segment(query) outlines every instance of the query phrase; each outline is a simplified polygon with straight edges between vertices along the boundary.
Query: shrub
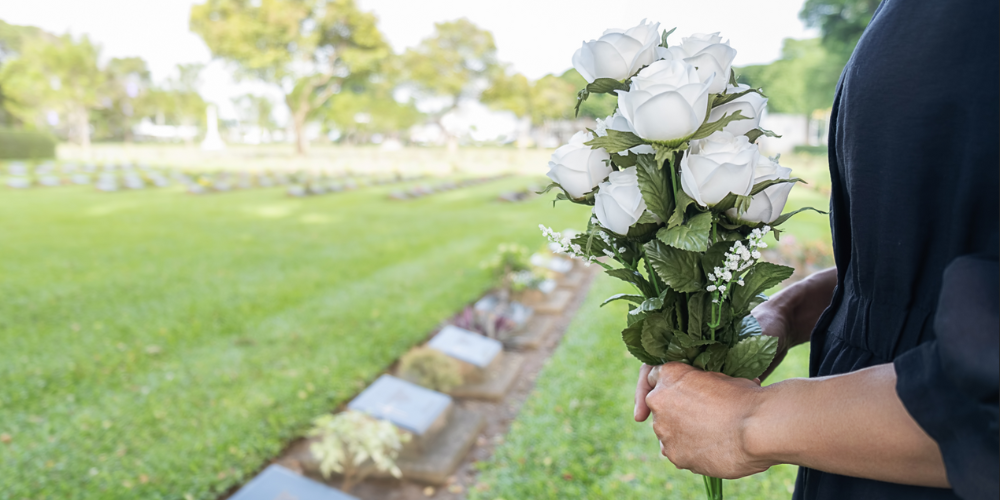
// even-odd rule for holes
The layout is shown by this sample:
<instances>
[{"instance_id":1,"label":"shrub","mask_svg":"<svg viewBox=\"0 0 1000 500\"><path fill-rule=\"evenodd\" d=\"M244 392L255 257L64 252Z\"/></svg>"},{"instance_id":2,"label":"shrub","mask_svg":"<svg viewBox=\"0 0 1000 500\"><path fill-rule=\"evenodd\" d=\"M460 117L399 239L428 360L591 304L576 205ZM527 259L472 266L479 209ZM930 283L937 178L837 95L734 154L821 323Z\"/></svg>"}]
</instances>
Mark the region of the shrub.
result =
<instances>
[{"instance_id":1,"label":"shrub","mask_svg":"<svg viewBox=\"0 0 1000 500\"><path fill-rule=\"evenodd\" d=\"M810 145L798 145L793 147L793 153L802 154L808 154L822 156L826 156L828 153L828 147L825 145L820 145L816 146Z\"/></svg>"},{"instance_id":2,"label":"shrub","mask_svg":"<svg viewBox=\"0 0 1000 500\"><path fill-rule=\"evenodd\" d=\"M400 377L427 388L441 392L445 392L462 384L463 380L460 362L455 359L437 350L425 347L421 347L411 350L400 359L399 373Z\"/></svg>"},{"instance_id":3,"label":"shrub","mask_svg":"<svg viewBox=\"0 0 1000 500\"><path fill-rule=\"evenodd\" d=\"M318 460L321 474L328 479L333 471L343 475L342 490L346 493L372 471L371 463L376 470L388 471L396 478L401 478L401 472L394 462L404 444L411 439L411 435L387 421L376 419L362 412L350 410L334 415L324 415L314 420L314 426L308 435L321 438L310 445L310 450Z\"/></svg>"},{"instance_id":4,"label":"shrub","mask_svg":"<svg viewBox=\"0 0 1000 500\"><path fill-rule=\"evenodd\" d=\"M44 132L28 130L20 130L0 128L0 159L32 159L51 158L55 157L56 140L50 135Z\"/></svg>"}]
</instances>

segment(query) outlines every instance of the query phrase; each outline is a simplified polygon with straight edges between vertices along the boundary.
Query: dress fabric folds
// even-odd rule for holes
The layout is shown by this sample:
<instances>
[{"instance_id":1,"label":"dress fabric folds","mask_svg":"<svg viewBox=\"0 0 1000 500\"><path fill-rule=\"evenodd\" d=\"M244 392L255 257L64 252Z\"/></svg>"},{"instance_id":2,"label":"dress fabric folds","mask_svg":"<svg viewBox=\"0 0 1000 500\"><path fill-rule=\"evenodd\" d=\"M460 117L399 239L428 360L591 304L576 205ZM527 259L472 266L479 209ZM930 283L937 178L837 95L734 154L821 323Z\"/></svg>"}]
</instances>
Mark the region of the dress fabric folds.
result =
<instances>
[{"instance_id":1,"label":"dress fabric folds","mask_svg":"<svg viewBox=\"0 0 1000 500\"><path fill-rule=\"evenodd\" d=\"M923 488L848 477L800 468L794 498L799 500L964 499L998 499L998 382L1000 378L998 336L998 253L1000 226L1000 141L998 21L1000 11L997 0L883 0L840 78L830 124L831 217L838 282L833 299L812 333L810 376L841 374L880 364L893 363L897 373L897 393L910 414L940 446L952 489Z\"/></svg>"}]
</instances>

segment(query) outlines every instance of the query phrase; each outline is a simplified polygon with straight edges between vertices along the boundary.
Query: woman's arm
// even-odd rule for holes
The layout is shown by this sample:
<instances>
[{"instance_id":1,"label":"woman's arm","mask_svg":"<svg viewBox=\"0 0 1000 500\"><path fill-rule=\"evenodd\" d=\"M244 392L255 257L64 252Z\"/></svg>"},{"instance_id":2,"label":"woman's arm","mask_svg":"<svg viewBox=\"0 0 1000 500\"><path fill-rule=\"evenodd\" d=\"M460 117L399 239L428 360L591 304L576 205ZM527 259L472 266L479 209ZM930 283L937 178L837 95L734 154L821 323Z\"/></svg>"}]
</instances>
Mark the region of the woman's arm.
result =
<instances>
[{"instance_id":1,"label":"woman's arm","mask_svg":"<svg viewBox=\"0 0 1000 500\"><path fill-rule=\"evenodd\" d=\"M772 465L788 463L844 475L920 486L949 487L939 447L908 414L895 392L896 375L892 364L881 365L843 375L813 379L791 379L763 388L751 381L703 371L681 363L669 363L650 370L647 383L654 388L644 399L654 415L654 429L660 441L663 453L678 467L714 477L736 478L763 471Z\"/></svg>"}]
</instances>

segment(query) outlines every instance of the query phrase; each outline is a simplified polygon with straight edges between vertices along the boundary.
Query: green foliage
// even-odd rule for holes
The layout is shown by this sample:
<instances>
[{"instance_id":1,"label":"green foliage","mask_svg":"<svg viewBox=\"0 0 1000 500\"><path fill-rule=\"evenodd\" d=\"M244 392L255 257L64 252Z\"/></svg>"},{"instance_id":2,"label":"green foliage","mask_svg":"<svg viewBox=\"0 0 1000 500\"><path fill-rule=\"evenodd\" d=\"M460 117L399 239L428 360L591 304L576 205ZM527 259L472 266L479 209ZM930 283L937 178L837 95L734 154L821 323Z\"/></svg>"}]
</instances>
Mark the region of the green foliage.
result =
<instances>
[{"instance_id":1,"label":"green foliage","mask_svg":"<svg viewBox=\"0 0 1000 500\"><path fill-rule=\"evenodd\" d=\"M551 121L573 118L573 107L571 97L576 90L569 82L551 74L532 82L520 74L509 75L499 71L491 86L482 93L481 101L496 109L509 110L519 117L529 117L534 125L539 126Z\"/></svg>"},{"instance_id":2,"label":"green foliage","mask_svg":"<svg viewBox=\"0 0 1000 500\"><path fill-rule=\"evenodd\" d=\"M767 290L779 284L793 274L794 268L766 262L757 262L750 270L744 279L745 285L735 287L732 295L733 299L733 306L739 311L749 312L748 306L753 298Z\"/></svg>"},{"instance_id":3,"label":"green foliage","mask_svg":"<svg viewBox=\"0 0 1000 500\"><path fill-rule=\"evenodd\" d=\"M704 498L704 485L697 475L676 468L660 455L659 445L648 424L632 422L634 391L640 362L621 348L621 339L607 332L619 330L626 307L621 301L598 309L601 299L612 294L627 291L624 284L599 276L558 348L539 374L535 388L511 425L511 430L489 460L480 466L479 485L468 488L470 500L521 499L551 500L577 498L596 500L644 500L652 498L674 500ZM779 464L760 474L725 483L727 496L744 500L769 500L790 497L798 467ZM808 345L793 348L768 382L808 375Z\"/></svg>"},{"instance_id":4,"label":"green foliage","mask_svg":"<svg viewBox=\"0 0 1000 500\"><path fill-rule=\"evenodd\" d=\"M733 377L746 378L752 380L760 376L768 367L776 354L779 338L756 334L740 341L727 352L725 365L722 372Z\"/></svg>"},{"instance_id":5,"label":"green foliage","mask_svg":"<svg viewBox=\"0 0 1000 500\"><path fill-rule=\"evenodd\" d=\"M376 419L362 412L350 410L334 415L327 414L316 418L308 435L317 438L310 446L310 451L319 461L320 473L328 479L333 471L343 475L342 490L347 492L369 472L369 465L377 470L390 472L394 477L401 478L402 474L394 462L404 444L412 439L411 434L398 428L390 422Z\"/></svg>"},{"instance_id":6,"label":"green foliage","mask_svg":"<svg viewBox=\"0 0 1000 500\"><path fill-rule=\"evenodd\" d=\"M712 212L704 212L692 217L684 224L672 227L664 227L658 230L657 239L672 247L692 252L705 252L708 247L712 222Z\"/></svg>"},{"instance_id":7,"label":"green foliage","mask_svg":"<svg viewBox=\"0 0 1000 500\"><path fill-rule=\"evenodd\" d=\"M870 22L881 0L806 0L799 14L800 19L809 27L820 28L822 35L822 43L829 52L836 55L845 62L849 57L865 29Z\"/></svg>"},{"instance_id":8,"label":"green foliage","mask_svg":"<svg viewBox=\"0 0 1000 500\"><path fill-rule=\"evenodd\" d=\"M17 130L0 128L0 159L39 159L55 157L56 141L49 133L33 130Z\"/></svg>"},{"instance_id":9,"label":"green foliage","mask_svg":"<svg viewBox=\"0 0 1000 500\"><path fill-rule=\"evenodd\" d=\"M400 358L399 373L400 377L417 384L439 392L447 392L463 383L460 363L455 359L437 350L425 347L421 347L412 350Z\"/></svg>"},{"instance_id":10,"label":"green foliage","mask_svg":"<svg viewBox=\"0 0 1000 500\"><path fill-rule=\"evenodd\" d=\"M636 162L639 187L648 210L657 216L662 221L667 221L674 209L673 193L669 178L664 169L659 168L654 159L649 155L638 155Z\"/></svg>"},{"instance_id":11,"label":"green foliage","mask_svg":"<svg viewBox=\"0 0 1000 500\"><path fill-rule=\"evenodd\" d=\"M618 153L640 145L645 144L645 141L632 132L608 129L606 136L600 137L596 137L584 143L594 148L603 148L609 153Z\"/></svg>"},{"instance_id":12,"label":"green foliage","mask_svg":"<svg viewBox=\"0 0 1000 500\"><path fill-rule=\"evenodd\" d=\"M502 75L503 69L497 58L495 41L491 33L480 28L466 18L461 18L454 21L435 23L435 33L421 41L416 47L407 49L402 57L407 79L426 95L451 98L450 110L463 95L477 95L476 85L484 82L489 86L492 81Z\"/></svg>"},{"instance_id":13,"label":"green foliage","mask_svg":"<svg viewBox=\"0 0 1000 500\"><path fill-rule=\"evenodd\" d=\"M201 36L215 56L237 64L243 75L282 85L286 90L286 103L290 109L298 140L297 144L300 154L305 150L304 126L306 121L334 95L349 78L356 78L376 73L389 58L391 50L378 29L374 15L360 10L353 0L262 0L256 3L239 0L211 0L191 7L190 29Z\"/></svg>"},{"instance_id":14,"label":"green foliage","mask_svg":"<svg viewBox=\"0 0 1000 500\"><path fill-rule=\"evenodd\" d=\"M0 432L11 435L10 443L0 443L0 492L12 498L103 500L170 498L218 499L228 488L246 481L310 425L311 419L346 402L437 326L493 286L488 276L477 268L481 258L503 241L539 245L538 223L564 228L586 216L587 208L572 206L554 210L542 197L497 209L496 196L529 182L522 176L410 202L405 210L385 200L392 186L372 187L328 197L288 200L278 188L235 192L222 196L191 197L174 188L98 195L89 186L5 192L0 198L0 234L13 243L0 249L0 353Z\"/></svg>"},{"instance_id":15,"label":"green foliage","mask_svg":"<svg viewBox=\"0 0 1000 500\"><path fill-rule=\"evenodd\" d=\"M5 94L4 105L8 111L26 123L40 125L44 122L43 111L56 110L68 124L70 136L85 146L90 142L90 112L100 105L101 92L106 82L106 75L98 66L99 48L85 36L75 39L68 34L58 38L34 37L23 39L18 57L4 63L0 71L0 86Z\"/></svg>"},{"instance_id":16,"label":"green foliage","mask_svg":"<svg viewBox=\"0 0 1000 500\"><path fill-rule=\"evenodd\" d=\"M780 59L768 65L747 66L736 70L739 76L739 81L762 89L768 97L768 110L775 113L798 114L810 114L815 110L823 110L831 108L836 85L846 60L826 50L819 39L807 39L803 40L785 39Z\"/></svg>"},{"instance_id":17,"label":"green foliage","mask_svg":"<svg viewBox=\"0 0 1000 500\"><path fill-rule=\"evenodd\" d=\"M702 290L705 285L697 253L678 249L667 245L658 240L653 240L645 245L645 255L658 276L673 290L684 293L696 292Z\"/></svg>"}]
</instances>

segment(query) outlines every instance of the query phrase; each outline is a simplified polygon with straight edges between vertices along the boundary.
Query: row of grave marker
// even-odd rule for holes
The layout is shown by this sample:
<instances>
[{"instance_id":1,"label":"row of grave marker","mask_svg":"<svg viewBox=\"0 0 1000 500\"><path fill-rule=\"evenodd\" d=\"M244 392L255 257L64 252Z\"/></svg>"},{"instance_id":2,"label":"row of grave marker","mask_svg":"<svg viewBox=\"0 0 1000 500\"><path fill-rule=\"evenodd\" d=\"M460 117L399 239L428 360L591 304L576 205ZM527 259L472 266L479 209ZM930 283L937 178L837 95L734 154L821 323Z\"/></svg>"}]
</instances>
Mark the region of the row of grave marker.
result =
<instances>
[{"instance_id":1,"label":"row of grave marker","mask_svg":"<svg viewBox=\"0 0 1000 500\"><path fill-rule=\"evenodd\" d=\"M435 194L472 186L507 177L511 174L497 174L499 175L474 177L457 181L446 181L435 184L437 185L423 184L418 185L405 190L395 190L389 193L388 198L395 200L407 200L420 198Z\"/></svg>"},{"instance_id":2,"label":"row of grave marker","mask_svg":"<svg viewBox=\"0 0 1000 500\"><path fill-rule=\"evenodd\" d=\"M346 407L390 422L396 426L411 433L414 438L399 457L415 461L437 459L438 470L432 472L433 466L409 468L402 466L404 478L439 484L454 471L484 425L483 416L457 407L452 396L426 388L388 374L383 374L351 401ZM289 498L304 500L327 498L335 500L345 500L354 498L330 487L299 475L277 464L272 464L235 494L231 500L275 500ZM476 369L486 371L497 368L501 359L506 356L503 344L497 340L453 325L445 325L426 345ZM573 266L572 261L555 257L544 264L548 267L563 274L569 273ZM436 442L462 440L463 446L453 446L449 457L434 456ZM525 324L532 314L531 308L521 305L521 318ZM496 304L487 296L476 303L477 308ZM515 372L520 370L520 364L516 364Z\"/></svg>"}]
</instances>

